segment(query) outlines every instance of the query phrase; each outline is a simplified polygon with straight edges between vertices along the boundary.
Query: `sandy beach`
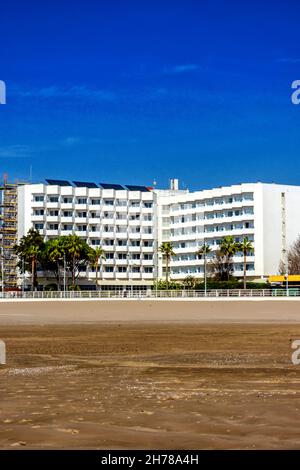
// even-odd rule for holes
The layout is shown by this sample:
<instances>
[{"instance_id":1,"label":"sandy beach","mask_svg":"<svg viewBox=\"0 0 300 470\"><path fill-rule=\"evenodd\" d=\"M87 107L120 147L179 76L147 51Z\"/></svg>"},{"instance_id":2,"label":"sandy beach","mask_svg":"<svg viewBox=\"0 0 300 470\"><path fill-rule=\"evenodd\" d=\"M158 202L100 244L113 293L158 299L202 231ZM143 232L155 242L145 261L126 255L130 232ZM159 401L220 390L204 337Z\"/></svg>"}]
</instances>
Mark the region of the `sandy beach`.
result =
<instances>
[{"instance_id":1,"label":"sandy beach","mask_svg":"<svg viewBox=\"0 0 300 470\"><path fill-rule=\"evenodd\" d=\"M300 338L299 309L297 301L256 302L206 303L206 307L196 303L164 302L148 305L137 301L102 303L87 302L50 302L41 310L41 302L23 302L21 312L19 303L0 303L0 338L7 344L7 366L0 366L0 448L5 449L118 449L189 449L283 449L295 449L300 447L300 367L291 364L291 341ZM277 319L284 308L284 318ZM153 318L146 314L151 310Z\"/></svg>"}]
</instances>

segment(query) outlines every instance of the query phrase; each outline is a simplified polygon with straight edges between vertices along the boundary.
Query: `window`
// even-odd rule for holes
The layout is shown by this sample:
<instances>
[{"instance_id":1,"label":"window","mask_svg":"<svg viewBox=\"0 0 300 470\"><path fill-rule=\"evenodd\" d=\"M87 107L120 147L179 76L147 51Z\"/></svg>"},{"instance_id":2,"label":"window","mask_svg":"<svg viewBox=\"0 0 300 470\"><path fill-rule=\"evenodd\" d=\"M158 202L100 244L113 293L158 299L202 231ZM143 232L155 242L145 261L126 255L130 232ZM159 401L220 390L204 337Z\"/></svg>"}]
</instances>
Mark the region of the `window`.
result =
<instances>
[{"instance_id":1,"label":"window","mask_svg":"<svg viewBox=\"0 0 300 470\"><path fill-rule=\"evenodd\" d=\"M63 199L63 203L66 204L72 204L73 200L71 197L64 197Z\"/></svg>"},{"instance_id":2,"label":"window","mask_svg":"<svg viewBox=\"0 0 300 470\"><path fill-rule=\"evenodd\" d=\"M58 230L58 224L49 224L49 230Z\"/></svg>"},{"instance_id":3,"label":"window","mask_svg":"<svg viewBox=\"0 0 300 470\"><path fill-rule=\"evenodd\" d=\"M125 240L118 240L117 243L118 246L126 246L127 245L127 241Z\"/></svg>"},{"instance_id":4,"label":"window","mask_svg":"<svg viewBox=\"0 0 300 470\"><path fill-rule=\"evenodd\" d=\"M100 240L98 239L92 239L91 242L92 245L95 246L99 246L100 244Z\"/></svg>"},{"instance_id":5,"label":"window","mask_svg":"<svg viewBox=\"0 0 300 470\"><path fill-rule=\"evenodd\" d=\"M92 199L91 202L92 205L100 205L101 200L99 199Z\"/></svg>"},{"instance_id":6,"label":"window","mask_svg":"<svg viewBox=\"0 0 300 470\"><path fill-rule=\"evenodd\" d=\"M117 205L119 206L126 207L127 205L127 200L125 199L118 199L116 202Z\"/></svg>"},{"instance_id":7,"label":"window","mask_svg":"<svg viewBox=\"0 0 300 470\"><path fill-rule=\"evenodd\" d=\"M59 201L59 197L57 196L49 196L49 202L52 203L58 203Z\"/></svg>"},{"instance_id":8,"label":"window","mask_svg":"<svg viewBox=\"0 0 300 470\"><path fill-rule=\"evenodd\" d=\"M153 260L153 255L151 254L144 254L144 260Z\"/></svg>"},{"instance_id":9,"label":"window","mask_svg":"<svg viewBox=\"0 0 300 470\"><path fill-rule=\"evenodd\" d=\"M57 210L50 210L49 212L49 216L53 217L57 217L59 215L59 211Z\"/></svg>"},{"instance_id":10,"label":"window","mask_svg":"<svg viewBox=\"0 0 300 470\"><path fill-rule=\"evenodd\" d=\"M153 242L151 241L145 240L144 243L144 247L152 247L153 246Z\"/></svg>"},{"instance_id":11,"label":"window","mask_svg":"<svg viewBox=\"0 0 300 470\"><path fill-rule=\"evenodd\" d=\"M44 224L42 223L36 223L34 226L36 230L43 230L44 226Z\"/></svg>"},{"instance_id":12,"label":"window","mask_svg":"<svg viewBox=\"0 0 300 470\"><path fill-rule=\"evenodd\" d=\"M126 253L119 253L118 255L118 259L121 260L126 260L127 258L127 257Z\"/></svg>"},{"instance_id":13,"label":"window","mask_svg":"<svg viewBox=\"0 0 300 470\"><path fill-rule=\"evenodd\" d=\"M130 246L135 247L140 247L140 240L132 240L130 244Z\"/></svg>"},{"instance_id":14,"label":"window","mask_svg":"<svg viewBox=\"0 0 300 470\"><path fill-rule=\"evenodd\" d=\"M72 231L73 227L73 226L68 224L64 224L62 227L62 230L65 231Z\"/></svg>"},{"instance_id":15,"label":"window","mask_svg":"<svg viewBox=\"0 0 300 470\"><path fill-rule=\"evenodd\" d=\"M140 267L133 266L135 267L132 268L132 272L135 273L140 273Z\"/></svg>"},{"instance_id":16,"label":"window","mask_svg":"<svg viewBox=\"0 0 300 470\"><path fill-rule=\"evenodd\" d=\"M77 204L86 204L87 202L87 198L78 198L77 200Z\"/></svg>"},{"instance_id":17,"label":"window","mask_svg":"<svg viewBox=\"0 0 300 470\"><path fill-rule=\"evenodd\" d=\"M127 268L125 266L122 266L118 267L118 272L121 273L126 273L127 272Z\"/></svg>"},{"instance_id":18,"label":"window","mask_svg":"<svg viewBox=\"0 0 300 470\"><path fill-rule=\"evenodd\" d=\"M151 267L145 267L144 270L144 272L148 274L153 273L153 268Z\"/></svg>"},{"instance_id":19,"label":"window","mask_svg":"<svg viewBox=\"0 0 300 470\"><path fill-rule=\"evenodd\" d=\"M114 200L112 199L105 199L104 202L105 205L109 206L113 206L114 204Z\"/></svg>"},{"instance_id":20,"label":"window","mask_svg":"<svg viewBox=\"0 0 300 470\"><path fill-rule=\"evenodd\" d=\"M114 269L113 270L113 266L106 266L105 268L105 272L108 273L113 273Z\"/></svg>"},{"instance_id":21,"label":"window","mask_svg":"<svg viewBox=\"0 0 300 470\"><path fill-rule=\"evenodd\" d=\"M44 196L42 195L37 195L39 196L34 196L34 201L37 202L43 202L44 200Z\"/></svg>"},{"instance_id":22,"label":"window","mask_svg":"<svg viewBox=\"0 0 300 470\"><path fill-rule=\"evenodd\" d=\"M109 246L113 246L114 244L114 240L112 239L108 239L104 240L104 245Z\"/></svg>"},{"instance_id":23,"label":"window","mask_svg":"<svg viewBox=\"0 0 300 470\"><path fill-rule=\"evenodd\" d=\"M153 203L151 202L144 202L144 207L147 208L152 208ZM167 207L168 210L168 206L163 206L163 210L165 210L164 207Z\"/></svg>"},{"instance_id":24,"label":"window","mask_svg":"<svg viewBox=\"0 0 300 470\"><path fill-rule=\"evenodd\" d=\"M72 217L73 215L74 214L70 211L63 211L63 217Z\"/></svg>"},{"instance_id":25,"label":"window","mask_svg":"<svg viewBox=\"0 0 300 470\"><path fill-rule=\"evenodd\" d=\"M135 260L140 260L140 254L135 253L133 254L132 255L132 259Z\"/></svg>"},{"instance_id":26,"label":"window","mask_svg":"<svg viewBox=\"0 0 300 470\"><path fill-rule=\"evenodd\" d=\"M36 215L40 216L44 215L44 209L39 209L34 211L34 215Z\"/></svg>"},{"instance_id":27,"label":"window","mask_svg":"<svg viewBox=\"0 0 300 470\"><path fill-rule=\"evenodd\" d=\"M106 253L105 254L105 259L108 260L114 259L114 253L112 252L108 252Z\"/></svg>"}]
</instances>

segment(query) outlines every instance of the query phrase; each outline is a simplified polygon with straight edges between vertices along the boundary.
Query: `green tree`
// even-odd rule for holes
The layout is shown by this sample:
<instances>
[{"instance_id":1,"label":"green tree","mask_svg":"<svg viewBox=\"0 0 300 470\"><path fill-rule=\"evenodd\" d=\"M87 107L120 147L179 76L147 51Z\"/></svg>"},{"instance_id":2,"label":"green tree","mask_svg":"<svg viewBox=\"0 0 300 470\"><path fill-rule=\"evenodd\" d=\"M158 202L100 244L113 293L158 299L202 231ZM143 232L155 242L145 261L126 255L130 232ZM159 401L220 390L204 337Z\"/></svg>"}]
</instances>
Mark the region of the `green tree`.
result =
<instances>
[{"instance_id":1,"label":"green tree","mask_svg":"<svg viewBox=\"0 0 300 470\"><path fill-rule=\"evenodd\" d=\"M101 259L105 259L105 255L104 251L101 247L97 247L94 249L90 249L89 256L90 261L90 265L94 268L95 268L95 275L96 273L95 280L96 290L98 290L98 279L99 261L100 263Z\"/></svg>"},{"instance_id":2,"label":"green tree","mask_svg":"<svg viewBox=\"0 0 300 470\"><path fill-rule=\"evenodd\" d=\"M169 267L170 261L172 256L175 256L175 254L173 250L173 246L172 242L163 242L159 248L159 250L165 258L166 260L166 286L168 290L169 282Z\"/></svg>"},{"instance_id":3,"label":"green tree","mask_svg":"<svg viewBox=\"0 0 300 470\"><path fill-rule=\"evenodd\" d=\"M43 239L38 230L31 228L26 235L21 238L19 243L14 247L15 251L19 259L18 266L21 271L23 271L23 262L24 264L24 270L31 272L32 278L32 290L36 290L38 285L37 278L37 265L41 262L44 248L44 244Z\"/></svg>"},{"instance_id":4,"label":"green tree","mask_svg":"<svg viewBox=\"0 0 300 470\"><path fill-rule=\"evenodd\" d=\"M245 237L242 242L238 243L237 246L237 250L242 252L243 254L243 288L246 289L246 279L247 255L254 252L254 249L252 243L247 239L249 238Z\"/></svg>"},{"instance_id":5,"label":"green tree","mask_svg":"<svg viewBox=\"0 0 300 470\"><path fill-rule=\"evenodd\" d=\"M221 256L219 259L223 258L224 265L225 271L227 274L227 280L229 280L233 272L233 264L232 259L233 257L239 249L239 244L235 242L235 240L233 236L227 236L223 238L221 242L219 251Z\"/></svg>"},{"instance_id":6,"label":"green tree","mask_svg":"<svg viewBox=\"0 0 300 470\"><path fill-rule=\"evenodd\" d=\"M60 290L61 280L60 271L61 273L61 268L63 264L64 255L65 251L64 249L62 237L51 239L46 242L45 247L43 254L43 268L53 272L56 278L58 291Z\"/></svg>"},{"instance_id":7,"label":"green tree","mask_svg":"<svg viewBox=\"0 0 300 470\"><path fill-rule=\"evenodd\" d=\"M188 290L191 290L195 289L196 284L197 280L191 275L189 275L185 277L185 278L182 282L183 286Z\"/></svg>"},{"instance_id":8,"label":"green tree","mask_svg":"<svg viewBox=\"0 0 300 470\"><path fill-rule=\"evenodd\" d=\"M76 280L79 274L79 270L81 266L87 266L90 261L89 254L90 256L90 248L85 241L76 235L69 235L60 237L63 249L66 256L67 269L71 272L72 284L72 289L76 288Z\"/></svg>"}]
</instances>

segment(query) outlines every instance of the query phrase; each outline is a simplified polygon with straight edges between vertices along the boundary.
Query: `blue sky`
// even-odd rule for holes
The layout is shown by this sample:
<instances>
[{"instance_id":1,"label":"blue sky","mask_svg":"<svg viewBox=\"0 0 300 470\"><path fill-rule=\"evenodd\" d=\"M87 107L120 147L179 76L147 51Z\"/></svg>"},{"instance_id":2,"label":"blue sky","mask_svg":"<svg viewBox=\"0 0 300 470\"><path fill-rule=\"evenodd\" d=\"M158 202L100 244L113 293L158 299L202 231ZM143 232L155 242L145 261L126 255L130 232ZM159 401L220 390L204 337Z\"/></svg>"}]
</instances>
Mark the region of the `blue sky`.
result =
<instances>
[{"instance_id":1,"label":"blue sky","mask_svg":"<svg viewBox=\"0 0 300 470\"><path fill-rule=\"evenodd\" d=\"M31 165L34 182L47 178L151 185L155 179L160 187L166 187L169 177L179 177L182 184L192 190L247 181L260 181L300 184L300 106L291 105L291 82L300 78L300 6L298 1L267 1L261 2L149 0L137 1L79 1L24 2L12 0L1 5L0 79L5 80L7 87L7 105L0 105L0 151L1 173L8 172L10 179L28 178Z\"/></svg>"}]
</instances>

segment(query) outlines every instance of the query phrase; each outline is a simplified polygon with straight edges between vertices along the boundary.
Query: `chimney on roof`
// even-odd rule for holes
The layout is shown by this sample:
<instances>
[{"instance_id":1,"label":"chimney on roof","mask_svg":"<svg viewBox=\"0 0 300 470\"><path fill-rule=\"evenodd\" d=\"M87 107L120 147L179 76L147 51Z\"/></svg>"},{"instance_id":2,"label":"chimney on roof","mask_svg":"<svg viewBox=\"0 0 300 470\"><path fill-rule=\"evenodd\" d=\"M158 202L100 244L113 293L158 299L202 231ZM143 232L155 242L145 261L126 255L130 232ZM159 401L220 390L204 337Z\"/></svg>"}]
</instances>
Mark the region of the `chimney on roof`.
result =
<instances>
[{"instance_id":1,"label":"chimney on roof","mask_svg":"<svg viewBox=\"0 0 300 470\"><path fill-rule=\"evenodd\" d=\"M170 189L176 191L179 189L179 180L177 179L171 178L170 181Z\"/></svg>"}]
</instances>

